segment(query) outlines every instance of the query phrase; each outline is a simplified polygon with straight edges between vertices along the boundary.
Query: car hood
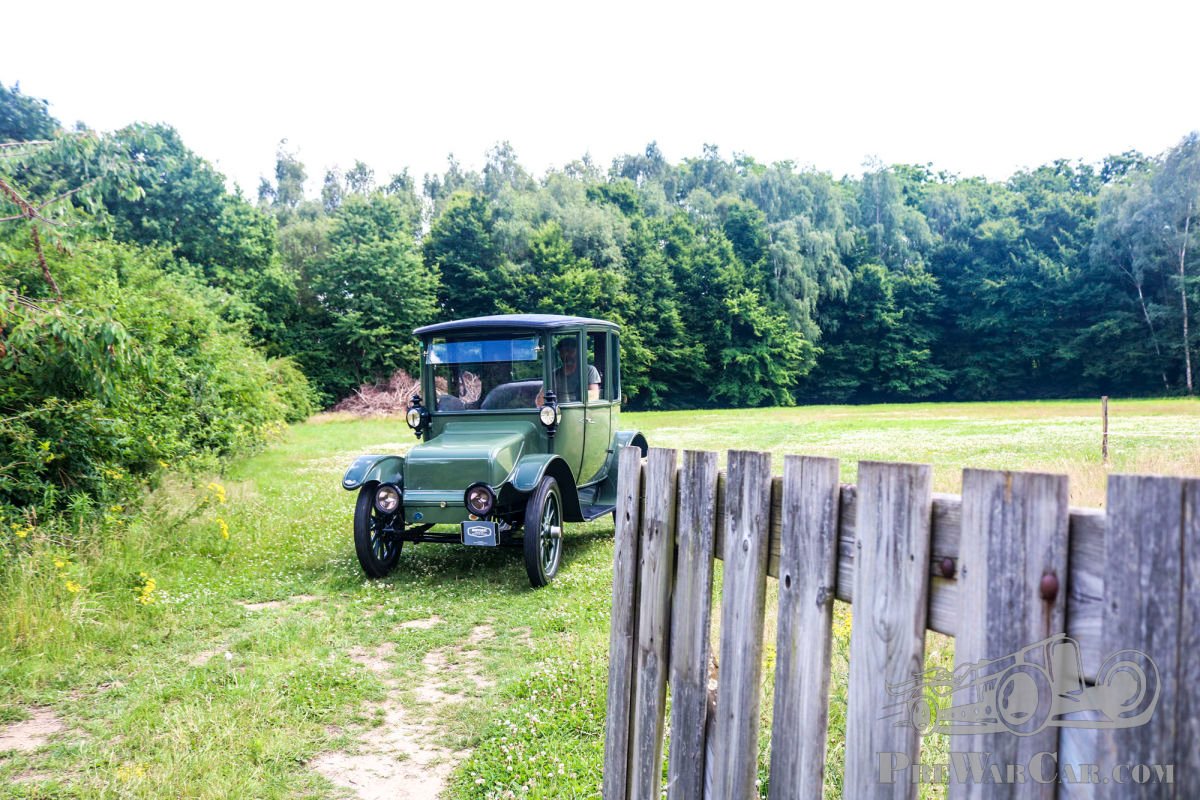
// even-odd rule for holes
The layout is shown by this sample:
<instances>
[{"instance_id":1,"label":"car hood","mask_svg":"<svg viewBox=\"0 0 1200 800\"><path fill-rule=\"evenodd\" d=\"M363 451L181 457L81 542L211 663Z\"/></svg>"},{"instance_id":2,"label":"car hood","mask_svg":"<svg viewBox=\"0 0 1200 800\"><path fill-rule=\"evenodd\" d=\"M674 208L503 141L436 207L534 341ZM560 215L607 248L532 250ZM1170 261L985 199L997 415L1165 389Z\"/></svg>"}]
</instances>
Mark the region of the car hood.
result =
<instances>
[{"instance_id":1,"label":"car hood","mask_svg":"<svg viewBox=\"0 0 1200 800\"><path fill-rule=\"evenodd\" d=\"M417 490L439 490L464 489L475 482L484 482L494 487L500 485L510 475L519 459L536 439L538 431L532 422L518 421L490 422L465 421L447 423L439 435L415 447L408 453L405 468L405 488Z\"/></svg>"}]
</instances>

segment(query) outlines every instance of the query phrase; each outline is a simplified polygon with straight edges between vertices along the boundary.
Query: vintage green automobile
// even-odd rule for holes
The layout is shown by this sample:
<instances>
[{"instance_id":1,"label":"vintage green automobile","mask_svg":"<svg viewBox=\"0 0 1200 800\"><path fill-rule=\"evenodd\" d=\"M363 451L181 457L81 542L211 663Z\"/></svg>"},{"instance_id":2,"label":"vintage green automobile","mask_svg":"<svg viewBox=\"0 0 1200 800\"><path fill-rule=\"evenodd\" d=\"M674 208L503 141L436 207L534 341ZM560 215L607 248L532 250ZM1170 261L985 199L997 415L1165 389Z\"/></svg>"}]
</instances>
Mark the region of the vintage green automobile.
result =
<instances>
[{"instance_id":1,"label":"vintage green automobile","mask_svg":"<svg viewBox=\"0 0 1200 800\"><path fill-rule=\"evenodd\" d=\"M522 546L530 583L537 588L552 581L561 564L563 523L592 520L615 511L618 455L621 448L635 445L645 453L648 443L638 431L619 431L620 387L619 327L608 321L571 316L529 314L480 317L430 325L413 331L421 340L421 388L407 412L406 421L421 441L405 455L363 455L344 473L343 488L358 491L353 535L358 559L369 578L383 577L396 566L404 542L450 542L473 546Z\"/></svg>"}]
</instances>

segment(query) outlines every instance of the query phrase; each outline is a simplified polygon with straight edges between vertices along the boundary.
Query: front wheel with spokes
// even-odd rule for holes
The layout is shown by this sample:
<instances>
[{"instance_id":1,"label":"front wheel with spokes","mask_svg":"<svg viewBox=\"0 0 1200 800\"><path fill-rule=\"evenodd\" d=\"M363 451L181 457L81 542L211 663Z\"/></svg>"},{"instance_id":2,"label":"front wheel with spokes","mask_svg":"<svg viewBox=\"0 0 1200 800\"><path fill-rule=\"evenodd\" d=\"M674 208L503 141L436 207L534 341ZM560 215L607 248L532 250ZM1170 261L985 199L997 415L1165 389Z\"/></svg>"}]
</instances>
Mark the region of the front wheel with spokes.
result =
<instances>
[{"instance_id":1,"label":"front wheel with spokes","mask_svg":"<svg viewBox=\"0 0 1200 800\"><path fill-rule=\"evenodd\" d=\"M542 480L528 502L525 510L524 529L524 552L527 571L531 585L536 588L547 585L555 576L561 563L563 518L561 494L554 478L546 476Z\"/></svg>"},{"instance_id":2,"label":"front wheel with spokes","mask_svg":"<svg viewBox=\"0 0 1200 800\"><path fill-rule=\"evenodd\" d=\"M374 501L376 485L368 485L360 489L354 517L354 538L356 553L366 575L371 578L382 578L392 571L398 560L402 545L400 531L394 530L395 525L403 526L403 521L396 516L386 517L376 509Z\"/></svg>"}]
</instances>

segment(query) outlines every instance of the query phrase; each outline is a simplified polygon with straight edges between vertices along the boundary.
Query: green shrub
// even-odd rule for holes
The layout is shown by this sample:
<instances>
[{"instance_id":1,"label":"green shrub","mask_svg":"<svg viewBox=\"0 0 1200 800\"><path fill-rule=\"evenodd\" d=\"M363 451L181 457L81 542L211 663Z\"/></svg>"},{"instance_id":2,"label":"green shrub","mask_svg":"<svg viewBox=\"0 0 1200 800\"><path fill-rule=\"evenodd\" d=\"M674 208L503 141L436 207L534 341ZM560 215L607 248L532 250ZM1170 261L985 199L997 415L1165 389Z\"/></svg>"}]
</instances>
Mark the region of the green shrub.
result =
<instances>
[{"instance_id":1,"label":"green shrub","mask_svg":"<svg viewBox=\"0 0 1200 800\"><path fill-rule=\"evenodd\" d=\"M63 290L64 302L28 301L23 294L48 294L37 269L6 266L8 289L0 289L0 513L7 517L43 516L95 502L122 503L165 467L222 459L258 446L288 422L304 419L313 409L312 393L303 375L289 359L269 360L252 346L246 326L222 318L231 296L179 273L166 251L93 240L70 251L47 251L49 266ZM35 264L34 254L10 247L13 264Z\"/></svg>"}]
</instances>

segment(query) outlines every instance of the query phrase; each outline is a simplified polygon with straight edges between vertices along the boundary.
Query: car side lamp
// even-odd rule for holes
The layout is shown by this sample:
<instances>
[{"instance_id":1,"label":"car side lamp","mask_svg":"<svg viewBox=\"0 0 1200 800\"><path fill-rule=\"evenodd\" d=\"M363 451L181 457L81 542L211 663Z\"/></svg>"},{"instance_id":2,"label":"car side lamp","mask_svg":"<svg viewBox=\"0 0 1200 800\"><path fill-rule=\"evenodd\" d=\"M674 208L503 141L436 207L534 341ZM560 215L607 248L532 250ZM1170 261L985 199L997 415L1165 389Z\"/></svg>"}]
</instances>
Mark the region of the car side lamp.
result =
<instances>
[{"instance_id":1,"label":"car side lamp","mask_svg":"<svg viewBox=\"0 0 1200 800\"><path fill-rule=\"evenodd\" d=\"M557 426L561 420L561 412L558 407L556 394L552 390L546 392L544 396L544 404L539 413L539 419L546 428L548 437L553 440L556 432Z\"/></svg>"},{"instance_id":2,"label":"car side lamp","mask_svg":"<svg viewBox=\"0 0 1200 800\"><path fill-rule=\"evenodd\" d=\"M427 408L423 406L419 395L412 395L410 408L406 415L406 421L410 428L413 429L415 435L420 438L425 430L429 426L430 414Z\"/></svg>"}]
</instances>

